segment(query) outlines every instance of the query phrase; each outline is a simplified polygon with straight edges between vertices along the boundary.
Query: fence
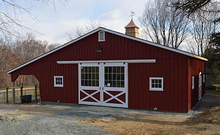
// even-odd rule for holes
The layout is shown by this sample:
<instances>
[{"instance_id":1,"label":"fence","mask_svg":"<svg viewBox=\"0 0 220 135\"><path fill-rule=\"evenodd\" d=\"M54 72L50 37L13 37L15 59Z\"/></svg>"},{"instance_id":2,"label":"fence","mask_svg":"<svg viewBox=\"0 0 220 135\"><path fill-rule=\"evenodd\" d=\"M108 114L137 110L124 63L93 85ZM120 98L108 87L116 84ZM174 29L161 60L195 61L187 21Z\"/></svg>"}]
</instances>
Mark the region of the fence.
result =
<instances>
[{"instance_id":1,"label":"fence","mask_svg":"<svg viewBox=\"0 0 220 135\"><path fill-rule=\"evenodd\" d=\"M21 101L19 102L23 103L23 98L21 98L22 96L27 95L32 95L32 99L35 99L36 104L37 102L37 97L39 97L39 88L38 90L37 85L33 86L29 86L17 87L9 87L0 89L0 100L1 104L3 102L9 103L10 102L14 103L18 101Z\"/></svg>"}]
</instances>

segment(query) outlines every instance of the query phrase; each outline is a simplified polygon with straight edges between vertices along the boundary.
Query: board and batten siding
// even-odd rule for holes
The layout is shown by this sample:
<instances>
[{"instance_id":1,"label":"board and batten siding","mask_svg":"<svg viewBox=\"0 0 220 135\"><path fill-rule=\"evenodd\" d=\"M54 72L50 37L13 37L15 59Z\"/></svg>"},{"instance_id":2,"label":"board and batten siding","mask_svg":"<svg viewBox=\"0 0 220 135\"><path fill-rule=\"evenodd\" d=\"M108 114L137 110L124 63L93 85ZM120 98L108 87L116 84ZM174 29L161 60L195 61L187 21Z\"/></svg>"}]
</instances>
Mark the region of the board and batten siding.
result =
<instances>
[{"instance_id":1,"label":"board and batten siding","mask_svg":"<svg viewBox=\"0 0 220 135\"><path fill-rule=\"evenodd\" d=\"M188 111L197 103L199 99L198 100L199 84L199 72L203 73L202 74L202 97L205 93L206 84L207 83L203 82L203 74L206 74L206 68L205 70L206 64L206 62L204 61L198 60L194 58L188 58ZM194 88L192 91L192 76L194 76Z\"/></svg>"},{"instance_id":2,"label":"board and batten siding","mask_svg":"<svg viewBox=\"0 0 220 135\"><path fill-rule=\"evenodd\" d=\"M105 32L105 42L98 42L98 32L97 32L64 48L38 60L11 73L12 81L15 81L18 75L35 75L40 83L41 100L44 102L56 102L59 100L60 103L78 103L78 64L57 64L57 61L71 61L108 60L152 59L156 59L156 63L128 63L128 108L141 109L147 109L151 110L156 107L158 110L180 112L188 112L188 64L188 56L177 53L153 46ZM149 77L164 77L164 91L149 91ZM54 87L54 76L63 76L64 83L64 87ZM103 48L102 52L96 52L99 45Z\"/></svg>"}]
</instances>

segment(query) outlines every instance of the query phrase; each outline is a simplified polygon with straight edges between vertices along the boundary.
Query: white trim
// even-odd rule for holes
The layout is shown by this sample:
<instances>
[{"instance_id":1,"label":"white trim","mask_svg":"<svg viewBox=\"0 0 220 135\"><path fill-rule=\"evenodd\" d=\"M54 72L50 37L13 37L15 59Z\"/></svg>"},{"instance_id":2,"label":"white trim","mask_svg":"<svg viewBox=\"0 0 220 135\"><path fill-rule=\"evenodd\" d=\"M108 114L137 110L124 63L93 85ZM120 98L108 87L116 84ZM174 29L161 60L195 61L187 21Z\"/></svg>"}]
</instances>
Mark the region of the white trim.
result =
<instances>
[{"instance_id":1,"label":"white trim","mask_svg":"<svg viewBox=\"0 0 220 135\"><path fill-rule=\"evenodd\" d=\"M98 41L100 42L105 41L105 31L99 31L98 34ZM103 39L101 39L101 33L103 33Z\"/></svg>"},{"instance_id":2,"label":"white trim","mask_svg":"<svg viewBox=\"0 0 220 135\"><path fill-rule=\"evenodd\" d=\"M50 54L52 54L52 53L57 51L65 47L78 41L84 38L97 32L103 29L99 28L86 34L80 37L76 38L76 39L66 43L61 46L58 47L42 55L31 60L30 61L23 64L7 72L9 74L14 71L23 67L29 64L42 58Z\"/></svg>"},{"instance_id":3,"label":"white trim","mask_svg":"<svg viewBox=\"0 0 220 135\"><path fill-rule=\"evenodd\" d=\"M203 73L199 72L199 77L198 75L199 79L198 78L199 83L198 81L199 86L198 91L198 99L200 100L202 96L202 74Z\"/></svg>"},{"instance_id":4,"label":"white trim","mask_svg":"<svg viewBox=\"0 0 220 135\"><path fill-rule=\"evenodd\" d=\"M192 91L194 89L195 83L195 78L196 77L192 76Z\"/></svg>"},{"instance_id":5,"label":"white trim","mask_svg":"<svg viewBox=\"0 0 220 135\"><path fill-rule=\"evenodd\" d=\"M137 41L151 45L161 48L175 52L186 55L192 57L192 54L181 50L179 50L165 46L151 42L146 40L130 36L117 32L107 29L105 29L105 31L116 35L131 39Z\"/></svg>"},{"instance_id":6,"label":"white trim","mask_svg":"<svg viewBox=\"0 0 220 135\"><path fill-rule=\"evenodd\" d=\"M110 98L104 101L103 102L103 106L121 107L128 108L128 81L127 83L128 79L128 73L127 75L128 71L128 63L105 63L103 66L103 71L105 67L113 66L115 67L119 66L123 66L124 68L124 87L107 87L103 84L105 84L105 74L102 75L103 79L102 77L103 87L103 92L110 96ZM125 102L120 100L120 99L116 98L122 94L125 94ZM114 99L121 103L120 104L116 103L107 103L107 102L112 99ZM110 91L114 91L121 92L116 95L114 96L108 92ZM103 72L104 74L104 71Z\"/></svg>"},{"instance_id":7,"label":"white trim","mask_svg":"<svg viewBox=\"0 0 220 135\"><path fill-rule=\"evenodd\" d=\"M125 107L128 108L128 93L129 95L128 91L129 93L128 88L128 63L125 63L125 82L126 96L126 103ZM155 62L156 62L156 61L155 60Z\"/></svg>"},{"instance_id":8,"label":"white trim","mask_svg":"<svg viewBox=\"0 0 220 135\"><path fill-rule=\"evenodd\" d=\"M156 63L156 59L138 59L136 60L98 60L84 61L57 61L57 64L71 64L86 63Z\"/></svg>"},{"instance_id":9,"label":"white trim","mask_svg":"<svg viewBox=\"0 0 220 135\"><path fill-rule=\"evenodd\" d=\"M29 61L29 62L23 64L7 72L9 74L16 70L21 68L31 63L40 59L61 49L78 41L99 31L103 31L123 37L134 40L140 42L150 45L165 49L171 51L178 53L195 58L206 61L208 60L202 57L199 57L196 55L180 50L179 50L172 48L164 46L159 44L153 43L149 41L144 40L139 38L137 38L130 36L117 32L104 28L100 27L96 29L76 39L66 43L66 44L61 45L63 46L58 47L53 50L46 53Z\"/></svg>"},{"instance_id":10,"label":"white trim","mask_svg":"<svg viewBox=\"0 0 220 135\"><path fill-rule=\"evenodd\" d=\"M163 77L150 77L149 80L149 87L150 91L163 91ZM161 79L161 88L154 88L150 87L153 85L151 85L152 83L152 79Z\"/></svg>"},{"instance_id":11,"label":"white trim","mask_svg":"<svg viewBox=\"0 0 220 135\"><path fill-rule=\"evenodd\" d=\"M78 94L79 92L78 103L80 104L93 105L108 106L115 107L119 107L128 108L128 68L128 63L101 63L103 62L97 63L91 63L91 61L88 63L80 63L78 64L79 82L79 87ZM104 71L105 66L124 66L124 68L125 82L124 87L105 87L104 85L105 79L104 81L105 76ZM81 86L81 67L89 67L87 66L91 67L95 67L93 66L99 67L99 85L98 87L88 86ZM94 95L100 92L100 100L99 100L92 96ZM118 97L124 94L126 98L125 101L120 100ZM121 92L116 95L112 95L109 91L114 91ZM113 99L117 100L120 103L109 103L107 102L113 100ZM85 97L81 99L80 94L82 92L87 95ZM110 96L111 97L105 100L104 99L104 93ZM92 98L94 101L95 102L83 101L87 99L88 98ZM96 91L90 94L87 93L88 90L96 90Z\"/></svg>"},{"instance_id":12,"label":"white trim","mask_svg":"<svg viewBox=\"0 0 220 135\"><path fill-rule=\"evenodd\" d=\"M78 102L79 104L94 105L100 105L102 104L101 99L100 97L100 100L99 100L92 96L98 93L100 93L101 96L101 91L99 86L81 86L81 67L99 67L99 71L100 73L100 67L98 66L101 66L95 63L89 64L85 63L87 64L78 64L78 80L79 78L78 83L79 81L78 85L79 83L78 90ZM81 99L80 94L81 92L85 94L87 96ZM83 101L86 100L88 98L92 98L94 101L95 102ZM87 94L89 93L85 92L90 90L94 90L96 91L91 94ZM100 74L99 73L99 78L100 78Z\"/></svg>"},{"instance_id":13,"label":"white trim","mask_svg":"<svg viewBox=\"0 0 220 135\"><path fill-rule=\"evenodd\" d=\"M81 66L82 65L78 64L78 103L79 105L81 101L80 100L80 96L81 82Z\"/></svg>"},{"instance_id":14,"label":"white trim","mask_svg":"<svg viewBox=\"0 0 220 135\"><path fill-rule=\"evenodd\" d=\"M63 87L64 85L64 83L63 76L54 76L54 87ZM62 78L62 85L60 84L56 84L56 78Z\"/></svg>"}]
</instances>

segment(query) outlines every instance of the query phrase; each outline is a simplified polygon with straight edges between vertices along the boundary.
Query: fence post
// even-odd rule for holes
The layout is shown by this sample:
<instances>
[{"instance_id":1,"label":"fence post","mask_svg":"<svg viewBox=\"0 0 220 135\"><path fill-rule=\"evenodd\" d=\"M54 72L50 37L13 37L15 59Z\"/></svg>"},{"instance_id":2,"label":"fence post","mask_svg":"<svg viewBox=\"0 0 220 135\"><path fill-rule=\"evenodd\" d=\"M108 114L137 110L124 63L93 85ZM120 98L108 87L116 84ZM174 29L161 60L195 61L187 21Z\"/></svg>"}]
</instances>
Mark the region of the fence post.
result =
<instances>
[{"instance_id":1,"label":"fence post","mask_svg":"<svg viewBox=\"0 0 220 135\"><path fill-rule=\"evenodd\" d=\"M15 82L13 82L13 91L12 96L13 94L13 104L15 104Z\"/></svg>"},{"instance_id":2,"label":"fence post","mask_svg":"<svg viewBox=\"0 0 220 135\"><path fill-rule=\"evenodd\" d=\"M6 91L6 103L8 103L8 90L9 88L7 86Z\"/></svg>"},{"instance_id":3,"label":"fence post","mask_svg":"<svg viewBox=\"0 0 220 135\"><path fill-rule=\"evenodd\" d=\"M23 86L21 86L20 91L20 98L22 104L23 102Z\"/></svg>"},{"instance_id":4,"label":"fence post","mask_svg":"<svg viewBox=\"0 0 220 135\"><path fill-rule=\"evenodd\" d=\"M35 85L35 101L37 104L37 85Z\"/></svg>"}]
</instances>

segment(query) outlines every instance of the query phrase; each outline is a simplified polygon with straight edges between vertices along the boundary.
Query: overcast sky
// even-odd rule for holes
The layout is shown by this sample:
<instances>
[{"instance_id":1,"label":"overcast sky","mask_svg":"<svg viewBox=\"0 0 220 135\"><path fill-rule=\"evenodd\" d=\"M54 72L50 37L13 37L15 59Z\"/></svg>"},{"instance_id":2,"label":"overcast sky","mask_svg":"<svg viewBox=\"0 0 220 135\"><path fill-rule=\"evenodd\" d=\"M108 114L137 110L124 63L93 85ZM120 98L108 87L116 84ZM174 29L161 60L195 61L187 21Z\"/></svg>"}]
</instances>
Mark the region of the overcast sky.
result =
<instances>
[{"instance_id":1,"label":"overcast sky","mask_svg":"<svg viewBox=\"0 0 220 135\"><path fill-rule=\"evenodd\" d=\"M132 9L135 13L134 20L137 25L140 26L138 19L141 16L147 1L145 0L140 0L136 1L132 0L69 0L69 2L61 3L57 0L53 0L55 1L54 6L51 2L45 3L39 2L34 0L30 1L31 0L17 0L19 4L30 11L37 19L33 19L27 13L23 12L21 20L22 24L30 28L39 32L40 33L34 33L37 39L50 41L48 43L58 43L62 44L68 41L68 34L66 34L75 28L73 27L81 26L86 23L90 21L101 21L101 24L113 30L124 33L124 26L128 24L130 20L129 16Z\"/></svg>"}]
</instances>

